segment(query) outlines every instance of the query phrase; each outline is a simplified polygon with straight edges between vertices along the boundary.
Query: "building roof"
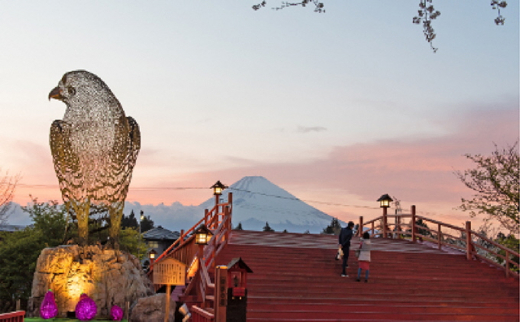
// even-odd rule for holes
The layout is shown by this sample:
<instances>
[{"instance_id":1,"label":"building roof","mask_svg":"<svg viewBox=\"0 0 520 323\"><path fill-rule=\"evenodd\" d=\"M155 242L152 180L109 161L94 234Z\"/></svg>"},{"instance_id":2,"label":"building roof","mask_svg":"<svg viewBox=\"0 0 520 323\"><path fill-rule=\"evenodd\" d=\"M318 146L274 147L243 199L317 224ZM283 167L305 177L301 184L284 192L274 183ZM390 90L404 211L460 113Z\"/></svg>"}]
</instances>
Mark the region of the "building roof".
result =
<instances>
[{"instance_id":1,"label":"building roof","mask_svg":"<svg viewBox=\"0 0 520 323\"><path fill-rule=\"evenodd\" d=\"M171 231L162 227L163 226L159 226L155 228L154 228L143 233L143 238L147 240L176 240L180 237L180 233L177 231Z\"/></svg>"}]
</instances>

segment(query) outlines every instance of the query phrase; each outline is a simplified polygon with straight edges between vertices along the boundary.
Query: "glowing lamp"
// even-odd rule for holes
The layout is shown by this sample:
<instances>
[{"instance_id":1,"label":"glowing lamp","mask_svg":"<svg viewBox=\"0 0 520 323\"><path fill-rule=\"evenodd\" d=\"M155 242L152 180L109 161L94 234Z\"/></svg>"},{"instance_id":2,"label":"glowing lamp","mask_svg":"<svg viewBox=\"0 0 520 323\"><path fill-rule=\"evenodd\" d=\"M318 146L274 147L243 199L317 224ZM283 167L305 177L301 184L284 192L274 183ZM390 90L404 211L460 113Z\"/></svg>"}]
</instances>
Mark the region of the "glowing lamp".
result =
<instances>
[{"instance_id":1,"label":"glowing lamp","mask_svg":"<svg viewBox=\"0 0 520 323\"><path fill-rule=\"evenodd\" d=\"M83 321L87 321L91 320L96 316L97 312L97 306L95 302L90 298L89 298L87 294L83 293L82 295L81 293L80 299L75 309L76 316L79 320Z\"/></svg>"},{"instance_id":2,"label":"glowing lamp","mask_svg":"<svg viewBox=\"0 0 520 323\"><path fill-rule=\"evenodd\" d=\"M111 314L111 319L115 321L121 321L123 317L123 311L119 306L115 305L111 308L110 316Z\"/></svg>"},{"instance_id":3,"label":"glowing lamp","mask_svg":"<svg viewBox=\"0 0 520 323\"><path fill-rule=\"evenodd\" d=\"M228 187L224 185L219 181L217 181L214 185L209 188L211 188L213 189L214 195L221 195L223 190L227 188L229 188Z\"/></svg>"},{"instance_id":4,"label":"glowing lamp","mask_svg":"<svg viewBox=\"0 0 520 323\"><path fill-rule=\"evenodd\" d=\"M49 319L57 316L58 312L58 310L54 295L54 293L49 288L49 290L45 295L40 307L40 312L41 318L45 319Z\"/></svg>"},{"instance_id":5,"label":"glowing lamp","mask_svg":"<svg viewBox=\"0 0 520 323\"><path fill-rule=\"evenodd\" d=\"M156 251L152 249L149 253L149 257L152 261L156 258L157 254L157 252Z\"/></svg>"},{"instance_id":6,"label":"glowing lamp","mask_svg":"<svg viewBox=\"0 0 520 323\"><path fill-rule=\"evenodd\" d=\"M390 202L394 201L393 200L388 194L385 194L383 195L376 201L380 202L380 207L383 208L388 208L390 206Z\"/></svg>"},{"instance_id":7,"label":"glowing lamp","mask_svg":"<svg viewBox=\"0 0 520 323\"><path fill-rule=\"evenodd\" d=\"M199 245L207 245L213 235L211 231L203 224L197 229L195 233L196 237L195 238L195 243Z\"/></svg>"}]
</instances>

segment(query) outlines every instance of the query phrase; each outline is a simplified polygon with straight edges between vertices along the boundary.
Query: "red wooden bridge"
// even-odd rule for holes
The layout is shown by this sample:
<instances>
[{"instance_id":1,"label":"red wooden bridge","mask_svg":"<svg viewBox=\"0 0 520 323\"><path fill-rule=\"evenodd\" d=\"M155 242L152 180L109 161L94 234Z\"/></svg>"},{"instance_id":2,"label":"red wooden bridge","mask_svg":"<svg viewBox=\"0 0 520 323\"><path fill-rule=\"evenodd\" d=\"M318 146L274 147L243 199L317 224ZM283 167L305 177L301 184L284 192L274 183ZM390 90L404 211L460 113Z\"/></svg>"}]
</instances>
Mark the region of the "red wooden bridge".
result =
<instances>
[{"instance_id":1,"label":"red wooden bridge","mask_svg":"<svg viewBox=\"0 0 520 323\"><path fill-rule=\"evenodd\" d=\"M369 282L356 282L357 261L352 250L349 259L349 278L340 277L341 263L334 259L337 248L337 236L231 230L232 195L228 203L219 205L207 212L202 220L189 230L160 257L173 257L188 264L188 285L172 292L190 307L193 321L216 321L219 317L214 309L217 296L214 280L215 265L227 265L232 258L241 257L254 273L248 275L247 321L519 321L519 290L518 271L511 270L519 265L510 259L519 253L488 241L487 245L477 243L477 239L484 240L468 226L460 228L416 215L414 207L411 214L396 216L395 224L390 225L386 215L365 223L360 219L361 228L372 227L372 258ZM215 234L204 250L194 244L193 231L204 222ZM505 260L502 265L482 256L482 248ZM418 218L435 226L426 233L423 228L412 225ZM352 242L353 250L359 240L356 236ZM408 229L405 223L411 219Z\"/></svg>"}]
</instances>

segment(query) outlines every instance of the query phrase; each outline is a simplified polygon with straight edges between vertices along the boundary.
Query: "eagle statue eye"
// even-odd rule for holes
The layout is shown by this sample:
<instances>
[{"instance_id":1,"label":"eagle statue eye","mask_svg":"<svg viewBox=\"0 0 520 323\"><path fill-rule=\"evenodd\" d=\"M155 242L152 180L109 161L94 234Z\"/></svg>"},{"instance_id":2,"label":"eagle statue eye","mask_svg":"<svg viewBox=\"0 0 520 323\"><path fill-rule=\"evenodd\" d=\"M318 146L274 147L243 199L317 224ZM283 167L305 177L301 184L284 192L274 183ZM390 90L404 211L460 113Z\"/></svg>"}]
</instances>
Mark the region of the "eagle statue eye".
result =
<instances>
[{"instance_id":1,"label":"eagle statue eye","mask_svg":"<svg viewBox=\"0 0 520 323\"><path fill-rule=\"evenodd\" d=\"M68 86L67 89L69 95L71 96L75 95L76 91L74 87L70 86Z\"/></svg>"}]
</instances>

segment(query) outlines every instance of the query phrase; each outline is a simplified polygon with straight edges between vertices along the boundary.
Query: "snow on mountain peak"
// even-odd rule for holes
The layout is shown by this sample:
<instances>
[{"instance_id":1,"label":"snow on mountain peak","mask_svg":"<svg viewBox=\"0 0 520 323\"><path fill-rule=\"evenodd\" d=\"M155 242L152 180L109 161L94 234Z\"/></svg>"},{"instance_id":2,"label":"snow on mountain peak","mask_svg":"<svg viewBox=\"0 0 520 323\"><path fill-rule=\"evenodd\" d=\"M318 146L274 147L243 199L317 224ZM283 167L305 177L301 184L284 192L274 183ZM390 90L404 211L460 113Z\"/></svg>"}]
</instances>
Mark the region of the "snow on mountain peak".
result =
<instances>
[{"instance_id":1,"label":"snow on mountain peak","mask_svg":"<svg viewBox=\"0 0 520 323\"><path fill-rule=\"evenodd\" d=\"M302 232L308 231L312 233L317 233L321 232L323 228L330 224L332 217L307 204L285 190L274 184L262 176L246 176L230 186L223 193L221 197L221 201L226 202L228 196L227 192L233 192L233 202L232 221L234 226L241 222L243 228L247 230L262 230L267 221L270 227L278 231L288 230L290 232ZM210 210L214 205L214 199L209 199L200 206Z\"/></svg>"}]
</instances>

